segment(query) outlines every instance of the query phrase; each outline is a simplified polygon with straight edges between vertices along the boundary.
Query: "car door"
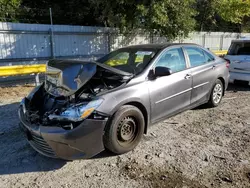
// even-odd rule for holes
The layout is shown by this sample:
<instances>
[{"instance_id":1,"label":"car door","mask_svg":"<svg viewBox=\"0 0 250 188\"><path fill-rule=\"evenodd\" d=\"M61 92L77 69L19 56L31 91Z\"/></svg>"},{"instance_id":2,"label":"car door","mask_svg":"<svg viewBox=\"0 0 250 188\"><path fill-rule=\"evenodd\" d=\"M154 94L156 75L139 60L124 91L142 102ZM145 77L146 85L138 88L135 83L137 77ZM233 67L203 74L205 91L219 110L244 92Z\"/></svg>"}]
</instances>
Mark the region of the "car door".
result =
<instances>
[{"instance_id":1,"label":"car door","mask_svg":"<svg viewBox=\"0 0 250 188\"><path fill-rule=\"evenodd\" d=\"M170 68L172 71L172 75L159 77L153 80L149 80L148 83L149 90L151 102L151 115L152 123L165 118L190 105L192 79L190 74L190 70L187 70L187 65L183 50L181 47L176 48L176 47L164 51L159 57L154 64L154 68L158 66L164 66Z\"/></svg>"},{"instance_id":2,"label":"car door","mask_svg":"<svg viewBox=\"0 0 250 188\"><path fill-rule=\"evenodd\" d=\"M216 79L216 66L215 59L212 55L201 48L192 46L186 46L188 47L184 47L184 51L187 55L190 68L192 76L193 85L192 86L191 100L191 104L205 102L208 98L210 94L211 89Z\"/></svg>"}]
</instances>

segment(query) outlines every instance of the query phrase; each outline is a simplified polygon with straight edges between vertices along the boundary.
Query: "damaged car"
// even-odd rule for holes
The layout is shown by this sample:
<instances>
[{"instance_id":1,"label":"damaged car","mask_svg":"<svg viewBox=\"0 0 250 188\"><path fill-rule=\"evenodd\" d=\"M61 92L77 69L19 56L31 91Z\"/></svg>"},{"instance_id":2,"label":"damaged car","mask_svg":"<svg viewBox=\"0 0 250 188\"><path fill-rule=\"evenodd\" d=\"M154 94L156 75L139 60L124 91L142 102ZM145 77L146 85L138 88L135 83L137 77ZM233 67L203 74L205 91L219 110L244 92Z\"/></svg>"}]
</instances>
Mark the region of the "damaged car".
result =
<instances>
[{"instance_id":1,"label":"damaged car","mask_svg":"<svg viewBox=\"0 0 250 188\"><path fill-rule=\"evenodd\" d=\"M92 157L105 149L109 150L116 154L121 154L130 151L136 147L150 126L162 120L205 103L213 107L218 106L221 101L228 84L229 74L227 61L216 56L206 49L194 44L154 44L150 45L135 45L116 50L95 61L65 60L50 60L47 64L45 82L39 86L35 87L33 91L21 101L19 110L20 126L26 136L28 141L33 148L45 156L69 160Z\"/></svg>"}]
</instances>

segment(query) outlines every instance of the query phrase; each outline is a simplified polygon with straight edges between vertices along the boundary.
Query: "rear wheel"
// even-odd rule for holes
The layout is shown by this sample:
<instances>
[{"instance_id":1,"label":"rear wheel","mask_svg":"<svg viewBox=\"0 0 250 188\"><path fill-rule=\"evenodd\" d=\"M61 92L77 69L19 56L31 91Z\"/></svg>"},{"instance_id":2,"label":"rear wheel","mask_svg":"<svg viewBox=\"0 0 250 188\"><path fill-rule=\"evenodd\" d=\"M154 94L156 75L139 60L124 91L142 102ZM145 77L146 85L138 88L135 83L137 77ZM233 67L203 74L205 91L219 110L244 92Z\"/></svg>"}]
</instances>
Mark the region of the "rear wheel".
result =
<instances>
[{"instance_id":1,"label":"rear wheel","mask_svg":"<svg viewBox=\"0 0 250 188\"><path fill-rule=\"evenodd\" d=\"M104 144L106 148L114 153L119 154L125 153L132 150L133 149L137 146L141 139L143 135L145 125L144 118L143 114L142 113L139 109L134 106L130 105L124 105L116 112L110 122L106 125L105 129L104 138Z\"/></svg>"},{"instance_id":2,"label":"rear wheel","mask_svg":"<svg viewBox=\"0 0 250 188\"><path fill-rule=\"evenodd\" d=\"M209 103L208 101L209 106L214 107L218 106L222 99L223 95L224 88L222 83L221 80L217 79L214 85L211 93Z\"/></svg>"}]
</instances>

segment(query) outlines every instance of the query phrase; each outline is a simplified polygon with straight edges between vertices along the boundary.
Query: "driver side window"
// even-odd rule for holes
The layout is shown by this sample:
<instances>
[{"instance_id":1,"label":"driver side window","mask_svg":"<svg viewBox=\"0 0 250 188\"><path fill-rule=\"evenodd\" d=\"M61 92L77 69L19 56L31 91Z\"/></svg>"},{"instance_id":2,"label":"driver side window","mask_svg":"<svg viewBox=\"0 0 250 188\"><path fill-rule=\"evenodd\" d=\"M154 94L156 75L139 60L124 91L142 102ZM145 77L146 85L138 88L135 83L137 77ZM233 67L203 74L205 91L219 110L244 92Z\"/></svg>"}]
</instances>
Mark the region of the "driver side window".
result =
<instances>
[{"instance_id":1,"label":"driver side window","mask_svg":"<svg viewBox=\"0 0 250 188\"><path fill-rule=\"evenodd\" d=\"M186 69L186 62L184 57L183 50L180 48L175 48L167 51L163 54L162 54L160 58L156 63L156 67L159 66L166 67L171 69L173 73L176 72L178 72Z\"/></svg>"}]
</instances>

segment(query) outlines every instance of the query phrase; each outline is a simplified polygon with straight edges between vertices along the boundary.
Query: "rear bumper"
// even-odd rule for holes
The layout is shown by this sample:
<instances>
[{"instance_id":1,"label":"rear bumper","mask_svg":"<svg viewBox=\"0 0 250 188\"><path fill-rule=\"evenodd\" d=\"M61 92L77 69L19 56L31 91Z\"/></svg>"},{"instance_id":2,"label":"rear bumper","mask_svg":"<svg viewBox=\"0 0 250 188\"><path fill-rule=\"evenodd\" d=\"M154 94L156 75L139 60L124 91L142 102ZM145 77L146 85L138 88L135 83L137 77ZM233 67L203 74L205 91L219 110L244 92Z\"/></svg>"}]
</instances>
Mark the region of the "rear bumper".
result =
<instances>
[{"instance_id":1,"label":"rear bumper","mask_svg":"<svg viewBox=\"0 0 250 188\"><path fill-rule=\"evenodd\" d=\"M229 81L230 83L234 83L234 81L238 80L242 81L246 81L250 82L250 73L244 73L234 72L230 72L230 77Z\"/></svg>"},{"instance_id":2,"label":"rear bumper","mask_svg":"<svg viewBox=\"0 0 250 188\"><path fill-rule=\"evenodd\" d=\"M44 155L49 157L66 159L67 160L72 160L82 158L89 158L95 155L104 150L103 139L103 133L107 120L97 120L87 119L82 122L79 126L74 129L70 130L66 130L60 127L47 126L30 124L26 120L25 115L21 107L19 109L20 127L25 134L29 143L35 150Z\"/></svg>"}]
</instances>

